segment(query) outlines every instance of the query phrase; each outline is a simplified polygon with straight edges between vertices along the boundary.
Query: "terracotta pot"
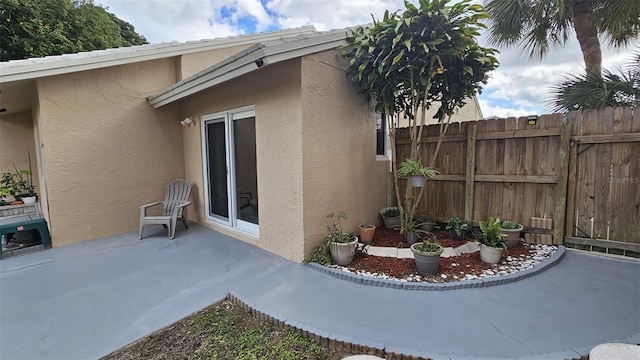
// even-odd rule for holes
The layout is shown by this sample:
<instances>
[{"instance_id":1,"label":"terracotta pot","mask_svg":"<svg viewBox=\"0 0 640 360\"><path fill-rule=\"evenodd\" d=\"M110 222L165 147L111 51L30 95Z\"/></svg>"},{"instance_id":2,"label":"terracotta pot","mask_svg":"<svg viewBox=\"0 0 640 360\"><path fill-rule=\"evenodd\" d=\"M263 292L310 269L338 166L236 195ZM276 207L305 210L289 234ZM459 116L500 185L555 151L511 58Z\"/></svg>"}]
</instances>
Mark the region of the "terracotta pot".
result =
<instances>
[{"instance_id":1,"label":"terracotta pot","mask_svg":"<svg viewBox=\"0 0 640 360\"><path fill-rule=\"evenodd\" d=\"M370 244L373 240L376 228L374 226L370 225L370 227L365 227L361 225L359 226L360 242L367 244Z\"/></svg>"},{"instance_id":2,"label":"terracotta pot","mask_svg":"<svg viewBox=\"0 0 640 360\"><path fill-rule=\"evenodd\" d=\"M414 249L422 243L416 243L411 246L412 251L416 262L416 266L419 273L427 275L432 275L437 273L439 269L440 257L443 251L441 247L439 251L433 252L429 252L427 253L418 251Z\"/></svg>"},{"instance_id":3,"label":"terracotta pot","mask_svg":"<svg viewBox=\"0 0 640 360\"><path fill-rule=\"evenodd\" d=\"M497 248L491 247L481 244L480 247L480 254L481 260L485 262L491 264L497 264L500 262L504 248Z\"/></svg>"},{"instance_id":4,"label":"terracotta pot","mask_svg":"<svg viewBox=\"0 0 640 360\"><path fill-rule=\"evenodd\" d=\"M351 263L355 254L355 250L357 245L358 239L354 236L352 241L347 243L331 242L329 245L330 253L333 261L338 265L346 266Z\"/></svg>"}]
</instances>

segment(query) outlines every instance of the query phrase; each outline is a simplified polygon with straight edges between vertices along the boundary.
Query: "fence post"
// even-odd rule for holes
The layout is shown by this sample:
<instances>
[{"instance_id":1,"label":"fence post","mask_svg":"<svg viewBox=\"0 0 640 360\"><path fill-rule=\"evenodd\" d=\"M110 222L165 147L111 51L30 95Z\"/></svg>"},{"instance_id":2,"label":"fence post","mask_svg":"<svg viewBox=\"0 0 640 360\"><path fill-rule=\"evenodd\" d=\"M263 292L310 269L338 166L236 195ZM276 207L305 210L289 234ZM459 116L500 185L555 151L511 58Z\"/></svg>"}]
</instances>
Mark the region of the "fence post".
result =
<instances>
[{"instance_id":1,"label":"fence post","mask_svg":"<svg viewBox=\"0 0 640 360\"><path fill-rule=\"evenodd\" d=\"M469 221L473 221L474 197L475 175L475 155L477 127L474 122L474 124L467 127L467 143L466 166L465 204L465 219Z\"/></svg>"},{"instance_id":2,"label":"fence post","mask_svg":"<svg viewBox=\"0 0 640 360\"><path fill-rule=\"evenodd\" d=\"M567 193L569 162L569 157L571 134L571 124L569 121L565 122L563 121L561 129L560 147L559 154L559 166L557 172L558 180L556 190L556 204L554 214L554 223L553 240L554 244L559 245L563 243L565 230L565 219L567 207Z\"/></svg>"}]
</instances>

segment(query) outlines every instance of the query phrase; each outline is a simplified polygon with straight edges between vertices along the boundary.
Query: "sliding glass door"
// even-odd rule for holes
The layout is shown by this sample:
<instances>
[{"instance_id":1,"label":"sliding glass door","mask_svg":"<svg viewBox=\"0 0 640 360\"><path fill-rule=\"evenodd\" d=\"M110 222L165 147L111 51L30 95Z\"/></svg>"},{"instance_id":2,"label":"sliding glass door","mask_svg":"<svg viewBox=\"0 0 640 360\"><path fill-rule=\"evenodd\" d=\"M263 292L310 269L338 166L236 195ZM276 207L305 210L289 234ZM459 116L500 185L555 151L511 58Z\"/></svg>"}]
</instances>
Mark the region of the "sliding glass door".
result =
<instances>
[{"instance_id":1,"label":"sliding glass door","mask_svg":"<svg viewBox=\"0 0 640 360\"><path fill-rule=\"evenodd\" d=\"M258 235L258 198L256 156L255 113L254 108L245 108L218 114L203 116L203 138L205 181L208 219L254 234Z\"/></svg>"}]
</instances>

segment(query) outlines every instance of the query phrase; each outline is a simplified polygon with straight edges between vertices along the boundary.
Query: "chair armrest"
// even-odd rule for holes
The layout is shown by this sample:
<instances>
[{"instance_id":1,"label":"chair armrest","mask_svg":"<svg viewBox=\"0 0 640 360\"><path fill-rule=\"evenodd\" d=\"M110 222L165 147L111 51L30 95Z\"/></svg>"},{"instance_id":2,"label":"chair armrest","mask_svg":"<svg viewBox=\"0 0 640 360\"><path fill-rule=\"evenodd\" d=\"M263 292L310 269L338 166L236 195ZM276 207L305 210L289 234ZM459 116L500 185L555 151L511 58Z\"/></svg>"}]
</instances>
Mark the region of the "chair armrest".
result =
<instances>
[{"instance_id":1,"label":"chair armrest","mask_svg":"<svg viewBox=\"0 0 640 360\"><path fill-rule=\"evenodd\" d=\"M177 203L173 209L173 215L177 216L183 208L184 208L192 203L189 201L182 201L178 203Z\"/></svg>"},{"instance_id":2,"label":"chair armrest","mask_svg":"<svg viewBox=\"0 0 640 360\"><path fill-rule=\"evenodd\" d=\"M138 206L140 207L140 209L146 208L160 204L164 203L162 202L164 201L158 201L156 202L150 203Z\"/></svg>"}]
</instances>

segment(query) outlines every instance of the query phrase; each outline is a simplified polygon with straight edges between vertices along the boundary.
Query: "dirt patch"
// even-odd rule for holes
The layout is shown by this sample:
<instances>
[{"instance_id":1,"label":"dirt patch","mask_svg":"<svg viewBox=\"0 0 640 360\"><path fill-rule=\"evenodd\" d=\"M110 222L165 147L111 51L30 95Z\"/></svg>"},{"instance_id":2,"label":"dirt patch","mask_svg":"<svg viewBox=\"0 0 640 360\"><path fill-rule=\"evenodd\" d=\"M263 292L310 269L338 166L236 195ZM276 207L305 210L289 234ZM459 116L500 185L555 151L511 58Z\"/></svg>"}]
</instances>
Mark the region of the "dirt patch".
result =
<instances>
[{"instance_id":1,"label":"dirt patch","mask_svg":"<svg viewBox=\"0 0 640 360\"><path fill-rule=\"evenodd\" d=\"M195 313L169 326L151 334L102 358L103 360L176 359L212 359L229 360L274 359L338 360L352 354L332 350L311 340L303 338L296 332L280 330L266 322L259 320L230 301L224 300Z\"/></svg>"}]
</instances>

